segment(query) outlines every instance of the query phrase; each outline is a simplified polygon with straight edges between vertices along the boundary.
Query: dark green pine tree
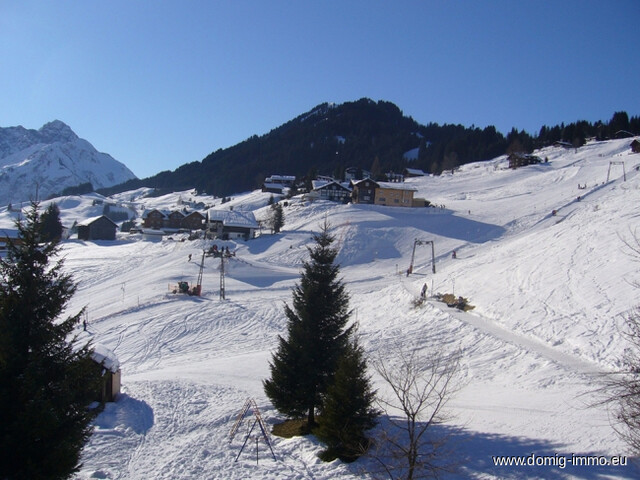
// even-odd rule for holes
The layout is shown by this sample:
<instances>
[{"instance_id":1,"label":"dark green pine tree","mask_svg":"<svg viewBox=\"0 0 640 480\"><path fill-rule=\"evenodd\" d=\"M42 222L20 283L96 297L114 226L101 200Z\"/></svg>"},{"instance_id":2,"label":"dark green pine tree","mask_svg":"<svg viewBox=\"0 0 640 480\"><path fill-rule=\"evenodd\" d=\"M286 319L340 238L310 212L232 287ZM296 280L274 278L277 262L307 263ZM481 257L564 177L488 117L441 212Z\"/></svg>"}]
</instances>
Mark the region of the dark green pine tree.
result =
<instances>
[{"instance_id":1,"label":"dark green pine tree","mask_svg":"<svg viewBox=\"0 0 640 480\"><path fill-rule=\"evenodd\" d=\"M63 229L60 218L60 211L56 203L51 203L40 217L40 226L43 241L59 241L62 235Z\"/></svg>"},{"instance_id":2,"label":"dark green pine tree","mask_svg":"<svg viewBox=\"0 0 640 480\"><path fill-rule=\"evenodd\" d=\"M272 213L272 221L273 229L274 233L279 233L284 225L284 214L282 205L279 203L275 203L271 205Z\"/></svg>"},{"instance_id":3,"label":"dark green pine tree","mask_svg":"<svg viewBox=\"0 0 640 480\"><path fill-rule=\"evenodd\" d=\"M338 365L333 383L328 389L322 406L320 427L314 432L328 447L320 456L326 461L331 461L338 457L344 461L354 461L368 449L369 442L365 432L376 425L376 419L380 413L374 406L376 392L372 387L370 378L367 374L367 366L363 348L354 340L348 347L340 359Z\"/></svg>"},{"instance_id":4,"label":"dark green pine tree","mask_svg":"<svg viewBox=\"0 0 640 480\"><path fill-rule=\"evenodd\" d=\"M339 266L334 263L338 251L331 246L335 238L329 234L329 225L325 222L320 233L314 236L315 246L309 249L311 259L305 263L299 284L294 288L292 306L285 305L285 314L288 320L286 339L280 335L278 349L273 355L270 364L271 378L263 382L265 392L277 410L291 418L303 418L306 413L308 428L316 426L315 413L334 376L338 362L349 342L353 327L347 327L350 314L348 306L349 298L342 281L338 278Z\"/></svg>"},{"instance_id":5,"label":"dark green pine tree","mask_svg":"<svg viewBox=\"0 0 640 480\"><path fill-rule=\"evenodd\" d=\"M16 223L20 237L8 246L8 256L0 262L0 479L60 479L69 477L78 470L81 451L90 435L91 429L90 423L96 412L87 409L98 389L98 377L88 344L78 345L76 337L69 338L80 319L81 312L65 319L59 318L76 288L70 276L64 273L62 259L50 261L59 251L57 242L43 242L37 203L33 203L24 220Z\"/></svg>"}]
</instances>

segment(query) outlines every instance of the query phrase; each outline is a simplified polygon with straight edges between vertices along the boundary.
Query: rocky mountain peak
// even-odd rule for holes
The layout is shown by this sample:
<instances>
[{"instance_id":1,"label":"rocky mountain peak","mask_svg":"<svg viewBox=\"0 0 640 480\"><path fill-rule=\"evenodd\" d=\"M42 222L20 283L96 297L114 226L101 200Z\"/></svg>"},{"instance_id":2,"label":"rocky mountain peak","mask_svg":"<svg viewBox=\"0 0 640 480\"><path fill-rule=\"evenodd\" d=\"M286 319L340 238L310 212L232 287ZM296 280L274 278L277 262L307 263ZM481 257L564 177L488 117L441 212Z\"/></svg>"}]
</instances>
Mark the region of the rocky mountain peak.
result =
<instances>
[{"instance_id":1,"label":"rocky mountain peak","mask_svg":"<svg viewBox=\"0 0 640 480\"><path fill-rule=\"evenodd\" d=\"M77 139L78 137L67 124L59 120L54 120L47 123L41 127L38 131L42 137L43 143L69 142Z\"/></svg>"},{"instance_id":2,"label":"rocky mountain peak","mask_svg":"<svg viewBox=\"0 0 640 480\"><path fill-rule=\"evenodd\" d=\"M88 183L96 189L119 184L136 177L126 166L107 154L98 152L88 141L79 138L68 125L58 119L47 123L37 130L25 129L23 126L0 128L0 205L25 201L36 196L42 198L59 193L66 188Z\"/></svg>"}]
</instances>

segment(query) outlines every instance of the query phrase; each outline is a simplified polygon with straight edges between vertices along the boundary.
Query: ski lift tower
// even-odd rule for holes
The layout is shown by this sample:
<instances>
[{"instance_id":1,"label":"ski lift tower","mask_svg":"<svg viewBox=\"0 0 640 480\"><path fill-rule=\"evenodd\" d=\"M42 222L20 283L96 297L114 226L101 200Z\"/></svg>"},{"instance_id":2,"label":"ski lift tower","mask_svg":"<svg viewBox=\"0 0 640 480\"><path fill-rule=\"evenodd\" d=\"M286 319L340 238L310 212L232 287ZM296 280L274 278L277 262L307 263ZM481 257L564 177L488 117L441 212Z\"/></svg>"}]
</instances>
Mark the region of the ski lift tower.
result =
<instances>
[{"instance_id":1,"label":"ski lift tower","mask_svg":"<svg viewBox=\"0 0 640 480\"><path fill-rule=\"evenodd\" d=\"M416 245L424 245L431 244L432 260L432 271L435 275L436 271L435 262L435 255L434 240L425 240L415 239L414 242L410 265L407 271L407 276L413 272L413 270L415 255Z\"/></svg>"},{"instance_id":2,"label":"ski lift tower","mask_svg":"<svg viewBox=\"0 0 640 480\"><path fill-rule=\"evenodd\" d=\"M225 256L223 252L221 252L220 255L221 264L220 265L220 299L223 300L225 299L225 273L224 268L225 260Z\"/></svg>"},{"instance_id":3,"label":"ski lift tower","mask_svg":"<svg viewBox=\"0 0 640 480\"><path fill-rule=\"evenodd\" d=\"M626 177L625 162L623 161L610 161L608 170L606 183L608 183L610 178L611 167L615 165L621 165L623 170L623 180L626 181Z\"/></svg>"},{"instance_id":4,"label":"ski lift tower","mask_svg":"<svg viewBox=\"0 0 640 480\"><path fill-rule=\"evenodd\" d=\"M194 287L193 291L193 295L201 296L202 286L202 282L204 265L205 253L206 253L203 249L203 252L200 266L199 271L196 287Z\"/></svg>"}]
</instances>

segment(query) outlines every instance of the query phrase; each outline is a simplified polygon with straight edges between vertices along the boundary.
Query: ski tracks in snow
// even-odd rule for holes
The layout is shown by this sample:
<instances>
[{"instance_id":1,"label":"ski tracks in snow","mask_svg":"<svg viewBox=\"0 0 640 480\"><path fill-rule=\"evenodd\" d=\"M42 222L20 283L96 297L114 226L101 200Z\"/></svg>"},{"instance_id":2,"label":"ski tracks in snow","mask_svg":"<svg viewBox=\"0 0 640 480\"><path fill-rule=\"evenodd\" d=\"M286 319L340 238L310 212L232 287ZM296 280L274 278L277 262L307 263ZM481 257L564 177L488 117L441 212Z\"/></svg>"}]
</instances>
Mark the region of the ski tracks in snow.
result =
<instances>
[{"instance_id":1,"label":"ski tracks in snow","mask_svg":"<svg viewBox=\"0 0 640 480\"><path fill-rule=\"evenodd\" d=\"M464 324L472 327L482 333L507 344L514 346L518 349L537 355L573 372L581 374L596 375L605 372L600 366L573 355L564 352L533 337L509 329L492 320L486 318L476 313L470 313L447 307L444 303L431 299L426 302L433 309L446 317L455 319ZM404 282L401 275L399 276L403 289L410 293L413 293ZM463 335L458 334L460 339Z\"/></svg>"},{"instance_id":2,"label":"ski tracks in snow","mask_svg":"<svg viewBox=\"0 0 640 480\"><path fill-rule=\"evenodd\" d=\"M565 368L578 373L592 375L603 373L603 370L597 365L572 355L567 354L537 339L507 329L492 321L475 314L463 312L456 309L449 309L447 306L447 315L475 328L484 333L500 340L504 342L545 358ZM439 310L444 311L439 305L445 305L434 302L429 302Z\"/></svg>"}]
</instances>

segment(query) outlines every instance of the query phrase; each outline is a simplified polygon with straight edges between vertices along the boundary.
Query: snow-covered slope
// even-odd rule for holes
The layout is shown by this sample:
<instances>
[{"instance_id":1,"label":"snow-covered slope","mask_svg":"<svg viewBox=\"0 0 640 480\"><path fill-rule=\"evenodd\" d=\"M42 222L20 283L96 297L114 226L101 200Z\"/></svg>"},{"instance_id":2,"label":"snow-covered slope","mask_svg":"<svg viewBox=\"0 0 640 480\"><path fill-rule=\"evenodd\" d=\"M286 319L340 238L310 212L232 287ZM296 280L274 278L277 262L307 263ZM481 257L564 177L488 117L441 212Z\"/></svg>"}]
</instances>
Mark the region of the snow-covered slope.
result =
<instances>
[{"instance_id":1,"label":"snow-covered slope","mask_svg":"<svg viewBox=\"0 0 640 480\"><path fill-rule=\"evenodd\" d=\"M80 138L63 122L56 120L46 124L38 130L29 130L21 126L15 127L0 128L0 205L28 200L32 198L44 198L61 191L65 188L89 182L97 189L118 184L136 177L127 167L107 154L98 152L88 141Z\"/></svg>"},{"instance_id":2,"label":"snow-covered slope","mask_svg":"<svg viewBox=\"0 0 640 480\"><path fill-rule=\"evenodd\" d=\"M413 209L291 201L285 209L285 228L280 235L265 235L245 243L224 242L236 255L226 266L226 300L219 299L220 259L205 258L202 297L175 296L167 287L181 279L196 282L201 254L212 242L167 240L151 243L131 235L114 242L65 241L63 255L79 286L70 306L71 313L87 306L90 332L78 332L115 352L122 367L123 395L97 418L94 434L86 448L79 478L162 479L306 479L365 478L376 462L365 457L352 464L322 462L316 457L321 447L313 438L273 439L276 460L272 459L264 442L256 445L254 436L238 458L248 427L229 441L235 418L247 398L254 398L268 424L282 420L263 393L261 381L269 376L268 360L286 326L282 303L289 302L313 233L328 219L340 250L338 259L364 346L371 357L391 363L401 348L427 353L436 349L460 349L464 361L457 381L460 390L450 403L451 420L435 430L449 437L461 470L450 478L587 478L640 478L640 470L629 462L628 466L494 466L494 455L545 456L558 459L579 455L624 456L628 450L611 427L610 411L595 405L603 374L615 369L625 344L619 332L623 316L640 303L638 265L624 247L640 224L637 208L640 198L640 155L630 154L627 139L588 144L577 151L551 148L537 153L549 163L509 170L505 158L464 166L452 175L409 179L412 185L438 208ZM152 199L141 190L111 199L137 206L170 208L189 202L254 210L258 218L266 216L269 193L253 192L237 196L228 204L187 191ZM464 314L432 299L419 309L412 305L425 282L430 291L465 296L476 309ZM65 221L90 215L91 196L59 199ZM430 245L416 247L413 274L406 276L416 239L435 241L436 273L432 274ZM0 208L0 227L8 225L12 214ZM388 390L376 373L373 378L380 395ZM389 424L384 416L377 431Z\"/></svg>"}]
</instances>

